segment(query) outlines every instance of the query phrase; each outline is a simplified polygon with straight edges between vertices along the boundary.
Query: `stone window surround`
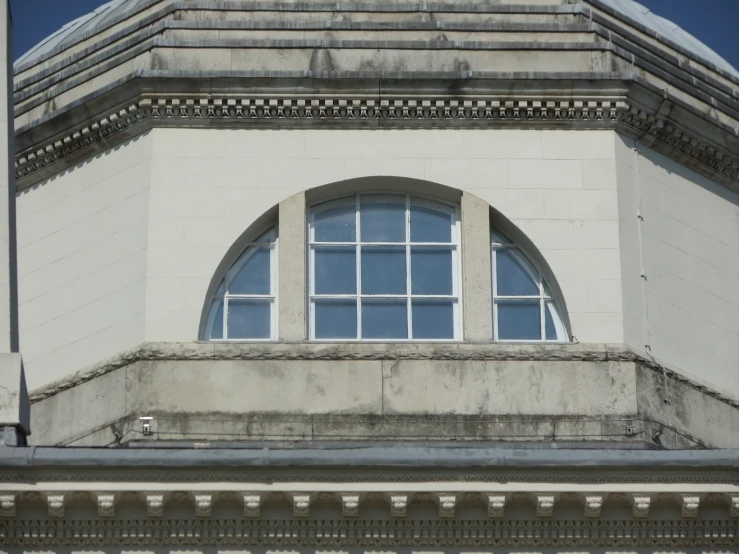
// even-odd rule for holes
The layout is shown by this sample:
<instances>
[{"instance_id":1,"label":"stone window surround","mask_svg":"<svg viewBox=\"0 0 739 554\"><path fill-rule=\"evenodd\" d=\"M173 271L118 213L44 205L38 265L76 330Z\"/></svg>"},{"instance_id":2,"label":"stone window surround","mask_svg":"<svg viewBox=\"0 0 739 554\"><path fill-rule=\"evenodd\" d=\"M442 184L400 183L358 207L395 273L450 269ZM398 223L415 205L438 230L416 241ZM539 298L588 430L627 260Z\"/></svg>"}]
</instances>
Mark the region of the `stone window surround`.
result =
<instances>
[{"instance_id":1,"label":"stone window surround","mask_svg":"<svg viewBox=\"0 0 739 554\"><path fill-rule=\"evenodd\" d=\"M277 250L277 273L280 277L277 282L276 339L262 342L294 343L335 341L310 341L308 323L308 263L307 254L308 212L310 205L332 198L364 192L399 192L435 198L442 202L455 203L459 206L461 266L460 296L461 332L458 340L434 341L440 343L475 343L479 344L511 341L496 341L494 335L490 236L491 224L505 234L511 235L521 250L535 266L552 289L552 297L561 319L567 341L571 335L567 310L556 281L542 262L541 256L533 249L533 245L522 244L503 215L498 222L495 210L485 201L469 193L430 183L432 189L419 192L419 184L411 179L389 177L380 179L368 178L333 184L301 192L281 201L273 215L261 218L251 226L260 233L272 226L276 226L279 246ZM200 338L205 336L205 321L211 302L206 302L201 320ZM240 243L233 246L230 254L236 254L225 267L229 266L243 251ZM220 279L214 279L206 298L211 299ZM529 341L535 344L549 344L563 341ZM246 339L235 339L227 342L256 342ZM419 341L405 339L400 342L414 343ZM474 298L475 302L465 302L465 298ZM222 272L217 270L216 276L220 277ZM394 340L378 342L399 342ZM367 342L359 340L350 342Z\"/></svg>"}]
</instances>

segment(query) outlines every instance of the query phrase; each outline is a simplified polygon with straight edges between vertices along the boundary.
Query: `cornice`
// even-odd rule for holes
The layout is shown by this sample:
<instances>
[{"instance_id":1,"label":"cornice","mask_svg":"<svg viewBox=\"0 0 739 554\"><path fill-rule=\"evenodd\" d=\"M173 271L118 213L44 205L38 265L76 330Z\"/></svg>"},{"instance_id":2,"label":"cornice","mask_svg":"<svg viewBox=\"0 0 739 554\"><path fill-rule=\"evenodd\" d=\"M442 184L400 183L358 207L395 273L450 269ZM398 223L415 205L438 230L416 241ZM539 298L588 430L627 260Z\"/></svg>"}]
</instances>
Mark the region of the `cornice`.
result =
<instances>
[{"instance_id":1,"label":"cornice","mask_svg":"<svg viewBox=\"0 0 739 554\"><path fill-rule=\"evenodd\" d=\"M272 520L266 523L243 520L155 520L128 519L124 521L84 520L44 521L34 520L0 521L0 537L5 545L10 547L107 546L208 546L337 547L370 546L392 548L403 547L622 547L729 547L738 545L739 525L734 521L709 520L699 521L500 521L490 522L468 521L312 521Z\"/></svg>"},{"instance_id":2,"label":"cornice","mask_svg":"<svg viewBox=\"0 0 739 554\"><path fill-rule=\"evenodd\" d=\"M115 110L93 118L88 118L59 135L19 152L16 157L15 168L18 188L22 189L123 140L153 127L177 126L211 128L290 127L347 128L524 128L611 129L646 142L649 146L722 183L739 192L739 157L733 152L687 128L663 110L664 102L653 108L645 106L643 97L638 100L625 95L583 93L566 95L532 91L527 94L494 95L400 94L369 95L365 94L197 94L141 93Z\"/></svg>"},{"instance_id":3,"label":"cornice","mask_svg":"<svg viewBox=\"0 0 739 554\"><path fill-rule=\"evenodd\" d=\"M656 492L648 490L610 492L603 490L576 491L544 489L522 491L488 488L482 491L448 488L419 487L415 490L349 487L337 491L306 488L279 490L232 487L228 490L215 490L205 487L175 491L159 488L118 491L104 485L95 490L80 490L0 491L0 538L5 546L184 545L334 546L370 545L395 547L402 546L729 546L739 544L739 495L729 492L708 492L693 488ZM292 519L263 519L262 506L275 502L291 505ZM26 503L46 503L48 515L45 519L17 518L18 507ZM81 519L68 516L68 505L96 504L98 519ZM679 519L649 519L653 506L667 504L679 509ZM147 517L115 519L121 503L142 505ZM342 516L328 519L311 517L315 504L335 504ZM702 505L722 506L730 519L698 519ZM554 519L554 512L561 503L583 511L580 519ZM600 518L604 507L621 506L632 512L629 519ZM169 504L189 505L195 517L166 518ZM386 517L358 519L367 504L385 504ZM506 514L512 504L517 508L528 505L537 513L535 519L521 519ZM408 514L424 504L437 508L437 518L411 519ZM478 519L458 518L456 507L463 503L481 513ZM220 503L229 503L229 517L213 517ZM236 507L243 511L239 518L233 511Z\"/></svg>"}]
</instances>

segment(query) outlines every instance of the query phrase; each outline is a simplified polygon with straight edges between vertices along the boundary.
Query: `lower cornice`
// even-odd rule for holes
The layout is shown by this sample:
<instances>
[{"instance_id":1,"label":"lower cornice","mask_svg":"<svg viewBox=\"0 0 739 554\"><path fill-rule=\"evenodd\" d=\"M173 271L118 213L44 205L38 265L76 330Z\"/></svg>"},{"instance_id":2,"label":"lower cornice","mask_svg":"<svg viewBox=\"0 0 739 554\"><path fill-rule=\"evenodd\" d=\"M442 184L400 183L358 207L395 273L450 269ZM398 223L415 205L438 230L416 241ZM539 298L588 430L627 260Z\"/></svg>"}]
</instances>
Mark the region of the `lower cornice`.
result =
<instances>
[{"instance_id":1,"label":"lower cornice","mask_svg":"<svg viewBox=\"0 0 739 554\"><path fill-rule=\"evenodd\" d=\"M135 135L156 127L230 128L392 128L415 129L440 128L502 129L509 128L596 130L616 130L739 192L739 159L732 147L738 132L708 119L706 114L695 114L678 100L648 89L636 80L614 78L610 81L602 81L596 85L558 86L556 79L545 86L528 82L523 78L511 80L511 92L504 93L501 80L488 93L480 83L466 92L451 94L447 89L435 91L421 85L416 91L406 83L404 91L376 93L342 92L293 92L307 87L281 85L280 91L252 93L231 86L223 94L162 91L136 92L121 102L119 89L108 91L117 108L89 119L90 108L80 104L82 119L79 124L68 125L70 113L62 117L65 130L50 139L31 139L34 144L21 150L16 157L15 168L18 188L22 189ZM38 128L22 130L21 135L30 134L21 143L29 142L29 137L42 136ZM53 118L38 124L54 128ZM97 98L95 105L106 104Z\"/></svg>"},{"instance_id":2,"label":"lower cornice","mask_svg":"<svg viewBox=\"0 0 739 554\"><path fill-rule=\"evenodd\" d=\"M273 520L269 521L221 520L152 520L128 519L115 521L93 520L38 521L28 520L0 521L0 539L6 547L19 547L172 546L209 546L336 547L369 546L392 548L425 546L436 547L597 547L731 547L739 544L739 522L718 520L684 521L663 520L643 521L572 521L566 520L528 521L317 521Z\"/></svg>"},{"instance_id":3,"label":"lower cornice","mask_svg":"<svg viewBox=\"0 0 739 554\"><path fill-rule=\"evenodd\" d=\"M739 544L739 496L735 486L643 486L633 491L610 487L535 486L520 490L513 484L489 486L477 491L474 484L450 484L441 489L432 483L406 488L376 483L360 488L347 485L332 489L319 485L268 486L263 488L234 485L224 490L201 484L178 490L154 485L140 489L95 482L98 488L66 489L61 482L51 489L4 488L0 492L0 538L5 546L177 545L348 546L356 545L409 546L428 545L441 546L644 546L723 546ZM34 517L28 517L28 506L35 506ZM46 514L39 513L39 504L46 506ZM560 509L568 518L554 517ZM700 511L709 505L710 517ZM88 517L79 518L82 509Z\"/></svg>"}]
</instances>

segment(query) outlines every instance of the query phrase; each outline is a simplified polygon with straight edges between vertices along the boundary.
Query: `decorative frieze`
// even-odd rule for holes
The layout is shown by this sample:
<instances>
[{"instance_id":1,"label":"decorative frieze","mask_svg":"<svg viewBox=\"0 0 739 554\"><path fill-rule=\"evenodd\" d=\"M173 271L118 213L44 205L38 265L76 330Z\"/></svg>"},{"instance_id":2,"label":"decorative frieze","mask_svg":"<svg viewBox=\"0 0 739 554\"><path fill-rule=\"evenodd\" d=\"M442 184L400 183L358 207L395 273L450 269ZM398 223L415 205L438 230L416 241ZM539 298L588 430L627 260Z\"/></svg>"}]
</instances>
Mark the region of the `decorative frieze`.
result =
<instances>
[{"instance_id":1,"label":"decorative frieze","mask_svg":"<svg viewBox=\"0 0 739 554\"><path fill-rule=\"evenodd\" d=\"M700 495L692 495L684 494L681 495L682 501L682 508L681 513L683 518L692 518L697 517L700 503Z\"/></svg>"},{"instance_id":2,"label":"decorative frieze","mask_svg":"<svg viewBox=\"0 0 739 554\"><path fill-rule=\"evenodd\" d=\"M243 494L244 506L244 513L245 517L250 518L257 518L260 516L261 498L261 494L253 494Z\"/></svg>"},{"instance_id":3,"label":"decorative frieze","mask_svg":"<svg viewBox=\"0 0 739 554\"><path fill-rule=\"evenodd\" d=\"M699 548L734 548L739 540L739 520L654 520L632 521L597 520L577 521L544 519L533 521L499 520L366 520L272 520L268 522L244 519L146 520L135 519L95 521L87 520L64 520L44 521L0 518L0 542L5 547L44 548L65 546L90 548L107 546L122 547L148 547L217 546L242 548L246 546L287 548L304 547L336 547L349 548L363 545L390 550L400 547L447 547L451 549L462 547L536 548L553 547L567 549L589 547L610 547L617 550L642 547Z\"/></svg>"},{"instance_id":4,"label":"decorative frieze","mask_svg":"<svg viewBox=\"0 0 739 554\"><path fill-rule=\"evenodd\" d=\"M536 496L536 510L537 516L542 517L551 517L553 513L555 501L555 496L553 495L540 494Z\"/></svg>"},{"instance_id":5,"label":"decorative frieze","mask_svg":"<svg viewBox=\"0 0 739 554\"><path fill-rule=\"evenodd\" d=\"M390 513L393 518L403 518L407 516L408 496L406 495L390 495Z\"/></svg>"},{"instance_id":6,"label":"decorative frieze","mask_svg":"<svg viewBox=\"0 0 739 554\"><path fill-rule=\"evenodd\" d=\"M101 517L114 517L114 511L115 495L111 493L97 493L96 495L98 510L98 515Z\"/></svg>"},{"instance_id":7,"label":"decorative frieze","mask_svg":"<svg viewBox=\"0 0 739 554\"><path fill-rule=\"evenodd\" d=\"M505 495L499 495L487 494L488 506L488 516L492 518L499 518L503 517L506 500Z\"/></svg>"},{"instance_id":8,"label":"decorative frieze","mask_svg":"<svg viewBox=\"0 0 739 554\"><path fill-rule=\"evenodd\" d=\"M452 494L439 494L437 498L439 509L439 517L444 518L453 518L455 515L456 500L456 496Z\"/></svg>"},{"instance_id":9,"label":"decorative frieze","mask_svg":"<svg viewBox=\"0 0 739 554\"><path fill-rule=\"evenodd\" d=\"M293 504L293 515L297 518L305 518L309 516L310 510L310 495L304 494L292 494Z\"/></svg>"},{"instance_id":10,"label":"decorative frieze","mask_svg":"<svg viewBox=\"0 0 739 554\"><path fill-rule=\"evenodd\" d=\"M0 517L14 517L16 514L16 494L0 494Z\"/></svg>"},{"instance_id":11,"label":"decorative frieze","mask_svg":"<svg viewBox=\"0 0 739 554\"><path fill-rule=\"evenodd\" d=\"M162 517L164 513L164 494L147 494L146 497L147 515L150 517Z\"/></svg>"},{"instance_id":12,"label":"decorative frieze","mask_svg":"<svg viewBox=\"0 0 739 554\"><path fill-rule=\"evenodd\" d=\"M211 517L212 509L212 496L209 494L194 494L195 507L195 511L196 517Z\"/></svg>"},{"instance_id":13,"label":"decorative frieze","mask_svg":"<svg viewBox=\"0 0 739 554\"><path fill-rule=\"evenodd\" d=\"M353 494L341 494L342 512L343 517L357 517L359 512L359 503L360 499L359 495Z\"/></svg>"},{"instance_id":14,"label":"decorative frieze","mask_svg":"<svg viewBox=\"0 0 739 554\"><path fill-rule=\"evenodd\" d=\"M595 518L600 517L603 500L603 495L585 495L585 508L584 513L585 517L590 518Z\"/></svg>"},{"instance_id":15,"label":"decorative frieze","mask_svg":"<svg viewBox=\"0 0 739 554\"><path fill-rule=\"evenodd\" d=\"M729 494L730 508L730 513L731 517L735 517L735 518L739 517L739 494Z\"/></svg>"},{"instance_id":16,"label":"decorative frieze","mask_svg":"<svg viewBox=\"0 0 739 554\"><path fill-rule=\"evenodd\" d=\"M48 509L48 513L49 517L56 518L64 518L65 494L47 494L46 498Z\"/></svg>"},{"instance_id":17,"label":"decorative frieze","mask_svg":"<svg viewBox=\"0 0 739 554\"><path fill-rule=\"evenodd\" d=\"M634 493L633 498L632 516L636 518L644 518L648 517L651 501L651 497L647 495L635 494Z\"/></svg>"},{"instance_id":18,"label":"decorative frieze","mask_svg":"<svg viewBox=\"0 0 739 554\"><path fill-rule=\"evenodd\" d=\"M166 126L179 125L211 127L215 125L233 126L248 125L253 122L283 126L293 122L324 127L328 125L342 126L380 121L405 127L458 127L489 128L519 126L557 127L566 121L568 128L629 130L640 135L647 135L654 140L691 158L706 169L739 184L739 156L709 144L647 111L632 104L627 97L572 97L567 99L542 97L538 99L509 97L367 97L359 95L303 97L299 96L179 96L145 95L125 107L78 128L64 136L19 153L15 164L16 176L22 187L24 179L60 160L89 149L100 143L107 148L113 136L144 122L149 126Z\"/></svg>"},{"instance_id":19,"label":"decorative frieze","mask_svg":"<svg viewBox=\"0 0 739 554\"><path fill-rule=\"evenodd\" d=\"M718 493L714 484L711 490L695 489L685 493L685 486L675 485L673 491L665 490L663 485L656 488L623 492L623 488L599 487L599 492L591 492L575 485L551 486L532 494L529 487L522 490L503 486L499 491L473 488L459 481L457 492L438 492L431 486L412 486L414 492L395 492L394 487L376 483L351 492L337 491L331 485L316 482L303 492L288 492L284 487L266 488L247 492L200 486L198 490L182 490L170 492L132 490L93 492L89 489L77 490L68 487L64 493L38 492L34 490L0 494L0 516L7 518L15 518L18 504L46 501L50 518L65 518L67 505L71 503L95 503L99 518L108 519L117 516L116 505L120 499L128 505L145 502L147 516L154 519L163 517L168 501L193 505L195 518L209 518L218 504L231 511L234 502L243 499L244 519L260 519L262 505L266 502L291 502L293 515L297 520L311 516L311 505L315 501L340 504L342 517L348 520L358 516L363 502L385 501L387 508L386 515L391 518L406 518L411 505L436 504L439 519L454 519L457 515L457 505L462 502L471 507L476 506L482 516L485 512L490 520L504 518L507 501L533 504L538 518L551 518L554 514L557 503L570 504L580 502L584 507L583 515L586 520L601 518L602 507L608 504L615 505L631 504L633 518L639 519L648 518L653 506L671 504L679 507L683 519L699 518L701 505L724 505L727 518L739 518L739 494L733 492L734 485L725 485L726 491Z\"/></svg>"}]
</instances>

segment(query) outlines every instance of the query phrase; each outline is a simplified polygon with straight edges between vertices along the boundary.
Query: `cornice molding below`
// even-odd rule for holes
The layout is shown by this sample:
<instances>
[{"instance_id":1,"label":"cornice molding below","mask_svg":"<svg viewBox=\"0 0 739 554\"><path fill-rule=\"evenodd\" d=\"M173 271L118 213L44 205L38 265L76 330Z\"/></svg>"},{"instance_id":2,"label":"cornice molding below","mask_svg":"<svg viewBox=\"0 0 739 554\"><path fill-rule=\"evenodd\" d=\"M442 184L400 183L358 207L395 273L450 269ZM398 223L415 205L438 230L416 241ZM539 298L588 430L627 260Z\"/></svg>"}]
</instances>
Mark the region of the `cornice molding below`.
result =
<instances>
[{"instance_id":1,"label":"cornice molding below","mask_svg":"<svg viewBox=\"0 0 739 554\"><path fill-rule=\"evenodd\" d=\"M501 128L566 129L580 130L605 129L618 131L739 192L739 157L732 151L707 140L670 117L671 109L665 109L665 101L651 109L629 95L613 96L578 94L566 96L532 90L529 94L460 96L401 94L376 95L346 94L237 94L221 95L144 93L113 111L85 122L55 138L26 149L16 156L15 168L18 189L23 189L93 155L153 127L236 128L312 127L317 128L401 128L407 129L446 128L494 129Z\"/></svg>"},{"instance_id":2,"label":"cornice molding below","mask_svg":"<svg viewBox=\"0 0 739 554\"><path fill-rule=\"evenodd\" d=\"M322 547L380 546L388 548L428 546L435 547L675 547L730 547L739 544L739 522L723 520L573 520L553 520L549 519L502 521L414 520L310 520L186 519L156 519L154 515L151 519L99 520L0 520L0 540L7 547L114 546L223 546Z\"/></svg>"}]
</instances>

